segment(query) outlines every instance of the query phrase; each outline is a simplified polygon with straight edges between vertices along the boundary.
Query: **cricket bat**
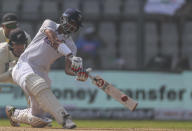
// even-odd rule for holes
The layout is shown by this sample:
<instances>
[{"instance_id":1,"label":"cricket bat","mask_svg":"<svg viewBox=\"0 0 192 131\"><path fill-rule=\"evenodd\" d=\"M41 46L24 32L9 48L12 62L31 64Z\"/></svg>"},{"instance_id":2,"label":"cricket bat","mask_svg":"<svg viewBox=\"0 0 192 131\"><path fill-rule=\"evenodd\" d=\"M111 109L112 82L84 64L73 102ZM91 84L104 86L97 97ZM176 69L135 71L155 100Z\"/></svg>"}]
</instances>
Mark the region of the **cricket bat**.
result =
<instances>
[{"instance_id":1,"label":"cricket bat","mask_svg":"<svg viewBox=\"0 0 192 131\"><path fill-rule=\"evenodd\" d=\"M101 89L107 94L122 104L126 107L131 111L134 111L136 108L138 104L139 103L128 96L126 95L118 89L113 86L106 81L102 78L100 76L96 76L94 77L89 73L93 70L90 68L89 67L86 71L88 72L89 77L92 81L93 84L97 86L97 87Z\"/></svg>"}]
</instances>

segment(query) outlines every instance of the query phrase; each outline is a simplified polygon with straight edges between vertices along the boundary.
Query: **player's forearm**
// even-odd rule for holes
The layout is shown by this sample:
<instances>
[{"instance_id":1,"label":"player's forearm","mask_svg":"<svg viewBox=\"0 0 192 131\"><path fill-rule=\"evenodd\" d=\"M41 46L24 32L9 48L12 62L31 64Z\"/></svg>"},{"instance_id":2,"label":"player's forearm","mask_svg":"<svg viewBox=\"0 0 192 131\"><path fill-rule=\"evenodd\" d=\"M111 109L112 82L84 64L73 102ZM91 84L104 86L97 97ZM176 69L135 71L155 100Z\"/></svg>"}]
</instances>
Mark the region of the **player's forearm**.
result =
<instances>
[{"instance_id":1,"label":"player's forearm","mask_svg":"<svg viewBox=\"0 0 192 131\"><path fill-rule=\"evenodd\" d=\"M52 31L47 29L46 31L45 29L45 33L50 41L53 47L58 50L58 52L64 55L65 56L66 56L72 53L70 49L68 48L66 44L61 42L62 41L59 41L55 33L55 32Z\"/></svg>"}]
</instances>

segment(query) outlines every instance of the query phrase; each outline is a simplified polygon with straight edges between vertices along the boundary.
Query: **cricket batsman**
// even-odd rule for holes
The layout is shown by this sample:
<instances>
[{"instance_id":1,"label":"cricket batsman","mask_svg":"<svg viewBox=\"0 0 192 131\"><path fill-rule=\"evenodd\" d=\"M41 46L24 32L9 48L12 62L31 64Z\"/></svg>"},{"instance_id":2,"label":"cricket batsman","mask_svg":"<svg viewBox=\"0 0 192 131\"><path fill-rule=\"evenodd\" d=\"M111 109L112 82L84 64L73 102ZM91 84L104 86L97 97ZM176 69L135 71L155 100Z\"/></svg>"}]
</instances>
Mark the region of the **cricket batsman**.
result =
<instances>
[{"instance_id":1,"label":"cricket batsman","mask_svg":"<svg viewBox=\"0 0 192 131\"><path fill-rule=\"evenodd\" d=\"M30 44L24 52L20 57L17 63L14 67L12 72L12 76L14 80L29 96L31 100L31 108L22 109L17 109L12 106L6 106L6 113L9 119L12 126L16 126L20 123L25 123L30 125L33 127L43 127L52 122L42 114L47 113L52 115L58 123L62 125L65 129L71 129L76 127L76 124L72 120L70 115L58 101L52 92L50 88L51 82L48 76L51 64L57 59L62 56L65 56L65 70L66 74L76 76L76 79L80 81L87 81L88 75L84 70L82 64L82 58L76 56L77 49L70 35L73 33L78 31L82 24L82 15L80 11L76 9L69 8L64 12L60 18L60 23L58 24L53 21L48 19L44 21L38 32Z\"/></svg>"}]
</instances>

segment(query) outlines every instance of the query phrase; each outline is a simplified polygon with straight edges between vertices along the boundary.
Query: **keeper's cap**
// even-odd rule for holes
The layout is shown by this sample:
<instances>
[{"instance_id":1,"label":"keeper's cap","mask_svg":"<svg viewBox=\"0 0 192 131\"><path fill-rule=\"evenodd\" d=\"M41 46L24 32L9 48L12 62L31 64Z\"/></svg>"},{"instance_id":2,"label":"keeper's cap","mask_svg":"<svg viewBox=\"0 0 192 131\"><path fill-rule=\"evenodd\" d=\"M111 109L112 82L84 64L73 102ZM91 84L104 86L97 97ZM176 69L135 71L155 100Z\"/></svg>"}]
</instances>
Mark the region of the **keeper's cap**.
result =
<instances>
[{"instance_id":1,"label":"keeper's cap","mask_svg":"<svg viewBox=\"0 0 192 131\"><path fill-rule=\"evenodd\" d=\"M7 13L3 15L2 20L2 24L6 25L9 24L13 23L17 23L18 19L17 15L13 13Z\"/></svg>"}]
</instances>

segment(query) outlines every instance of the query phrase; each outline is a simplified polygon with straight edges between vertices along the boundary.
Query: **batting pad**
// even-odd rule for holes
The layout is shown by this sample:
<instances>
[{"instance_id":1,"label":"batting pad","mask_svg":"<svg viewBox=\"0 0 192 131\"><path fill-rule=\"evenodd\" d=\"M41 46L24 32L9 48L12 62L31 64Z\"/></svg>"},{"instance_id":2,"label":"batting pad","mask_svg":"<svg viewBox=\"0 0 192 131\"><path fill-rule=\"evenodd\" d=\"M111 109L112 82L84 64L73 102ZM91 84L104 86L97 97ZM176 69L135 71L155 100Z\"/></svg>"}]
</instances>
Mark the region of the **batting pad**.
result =
<instances>
[{"instance_id":1,"label":"batting pad","mask_svg":"<svg viewBox=\"0 0 192 131\"><path fill-rule=\"evenodd\" d=\"M29 92L33 95L40 106L44 111L49 113L54 116L54 117L59 124L64 124L64 116L68 114L66 110L63 107L58 101L54 95L44 79L39 76L35 74L30 74L32 75L27 76L26 81L27 86L26 87Z\"/></svg>"},{"instance_id":2,"label":"batting pad","mask_svg":"<svg viewBox=\"0 0 192 131\"><path fill-rule=\"evenodd\" d=\"M18 123L23 123L31 125L33 127L38 127L38 128L47 126L48 124L52 122L52 120L48 118L42 118L35 116L31 114L31 108L27 108L27 109L20 110L16 109L14 114L11 118L12 120Z\"/></svg>"}]
</instances>

